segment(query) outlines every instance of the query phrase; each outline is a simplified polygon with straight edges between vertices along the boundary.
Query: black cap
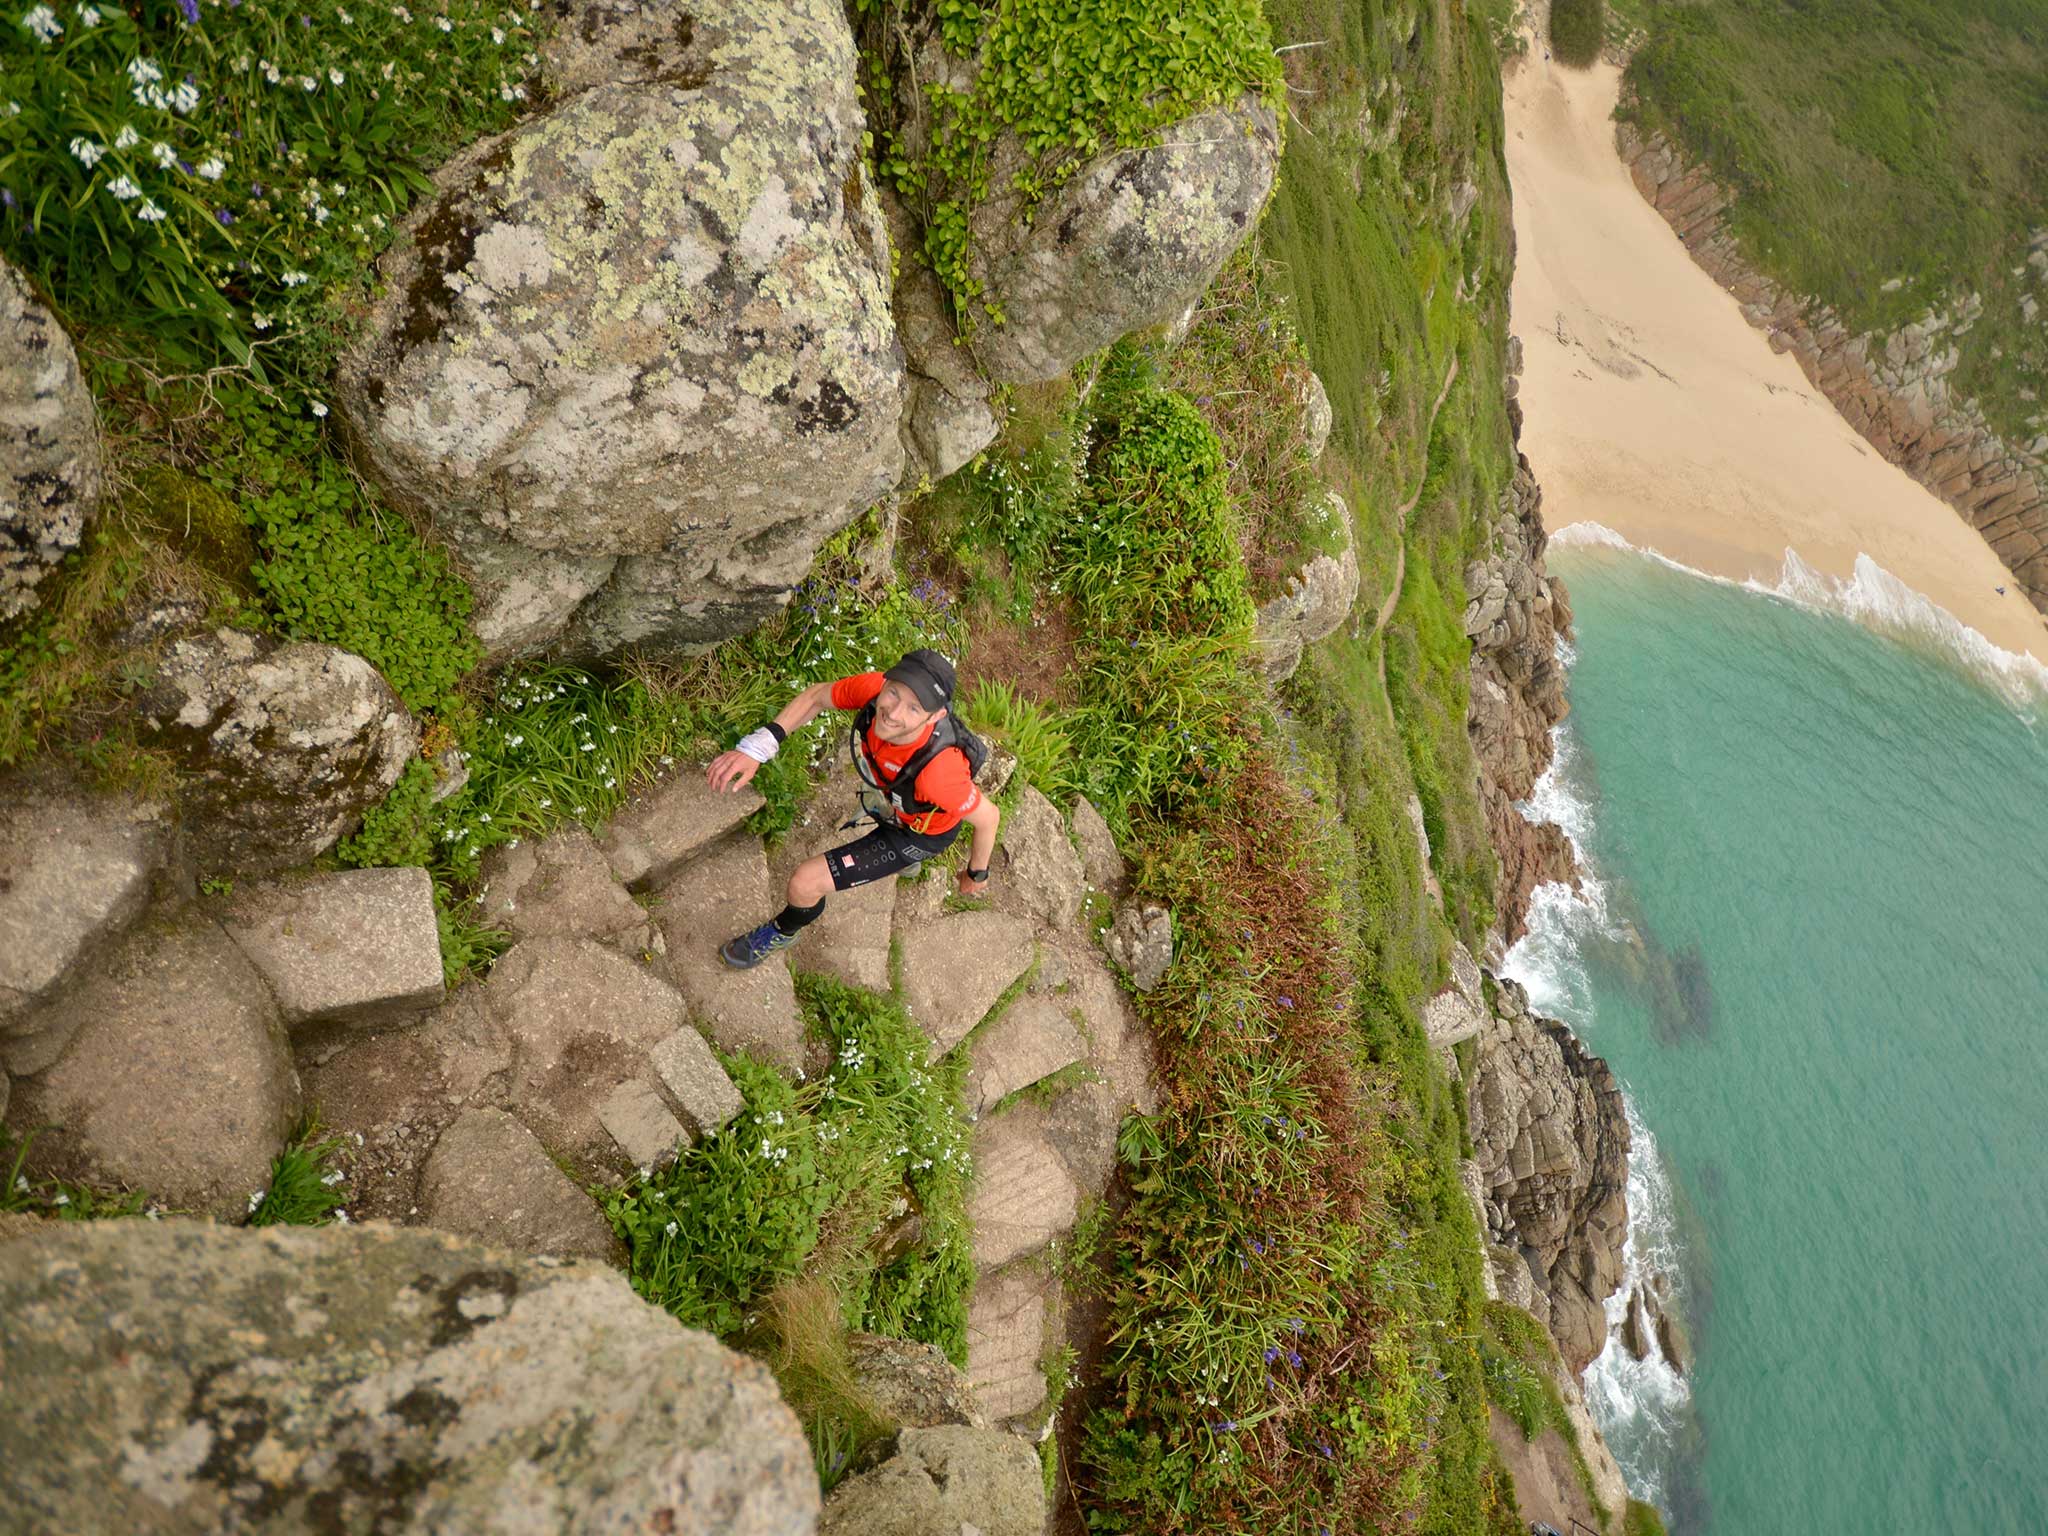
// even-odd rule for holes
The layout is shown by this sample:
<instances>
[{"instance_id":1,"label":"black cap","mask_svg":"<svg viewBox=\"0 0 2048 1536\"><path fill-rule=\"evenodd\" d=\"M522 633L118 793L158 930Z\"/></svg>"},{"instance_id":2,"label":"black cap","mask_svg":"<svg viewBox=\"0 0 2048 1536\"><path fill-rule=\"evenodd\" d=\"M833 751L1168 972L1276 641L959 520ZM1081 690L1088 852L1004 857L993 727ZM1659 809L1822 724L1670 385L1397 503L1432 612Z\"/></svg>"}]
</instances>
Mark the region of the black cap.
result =
<instances>
[{"instance_id":1,"label":"black cap","mask_svg":"<svg viewBox=\"0 0 2048 1536\"><path fill-rule=\"evenodd\" d=\"M955 690L955 672L951 663L941 654L931 649L919 648L909 652L883 674L885 679L897 682L910 689L927 712L949 706Z\"/></svg>"}]
</instances>

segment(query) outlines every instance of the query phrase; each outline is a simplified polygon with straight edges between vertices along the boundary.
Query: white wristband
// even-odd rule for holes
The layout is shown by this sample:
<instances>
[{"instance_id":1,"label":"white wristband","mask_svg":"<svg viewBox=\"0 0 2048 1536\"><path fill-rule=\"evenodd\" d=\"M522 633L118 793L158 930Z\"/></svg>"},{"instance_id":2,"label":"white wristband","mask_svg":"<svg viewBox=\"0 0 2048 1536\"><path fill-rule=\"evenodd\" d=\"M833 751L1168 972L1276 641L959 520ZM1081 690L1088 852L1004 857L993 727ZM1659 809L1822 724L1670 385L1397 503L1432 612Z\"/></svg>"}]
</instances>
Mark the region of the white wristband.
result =
<instances>
[{"instance_id":1,"label":"white wristband","mask_svg":"<svg viewBox=\"0 0 2048 1536\"><path fill-rule=\"evenodd\" d=\"M779 744L772 732L764 727L751 731L737 742L735 750L764 765L778 754Z\"/></svg>"}]
</instances>

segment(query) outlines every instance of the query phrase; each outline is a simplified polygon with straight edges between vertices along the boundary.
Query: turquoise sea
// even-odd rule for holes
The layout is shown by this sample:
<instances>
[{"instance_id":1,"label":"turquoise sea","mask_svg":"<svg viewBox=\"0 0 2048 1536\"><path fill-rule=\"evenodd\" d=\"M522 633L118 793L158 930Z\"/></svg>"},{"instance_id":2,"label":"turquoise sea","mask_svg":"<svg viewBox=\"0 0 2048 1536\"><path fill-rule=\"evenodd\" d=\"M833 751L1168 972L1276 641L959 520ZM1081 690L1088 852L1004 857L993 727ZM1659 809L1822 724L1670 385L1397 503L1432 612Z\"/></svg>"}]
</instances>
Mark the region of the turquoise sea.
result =
<instances>
[{"instance_id":1,"label":"turquoise sea","mask_svg":"<svg viewBox=\"0 0 2048 1536\"><path fill-rule=\"evenodd\" d=\"M2019 669L1993 670L1975 636L1927 621L1874 571L1832 600L1857 618L1689 574L1623 547L1565 541L1549 557L1573 595L1577 630L1559 764L1536 792L1537 809L1566 822L1595 878L1581 901L1551 887L1506 969L1613 1065L1633 1119L1631 1271L1669 1273L1698 1356L1689 1379L1610 1344L1587 1378L1594 1410L1636 1492L1664 1508L1675 1536L1853 1536L1899 1531L1985 1536L2048 1531L2048 723L2038 684ZM1791 581L1810 598L1828 583Z\"/></svg>"}]
</instances>

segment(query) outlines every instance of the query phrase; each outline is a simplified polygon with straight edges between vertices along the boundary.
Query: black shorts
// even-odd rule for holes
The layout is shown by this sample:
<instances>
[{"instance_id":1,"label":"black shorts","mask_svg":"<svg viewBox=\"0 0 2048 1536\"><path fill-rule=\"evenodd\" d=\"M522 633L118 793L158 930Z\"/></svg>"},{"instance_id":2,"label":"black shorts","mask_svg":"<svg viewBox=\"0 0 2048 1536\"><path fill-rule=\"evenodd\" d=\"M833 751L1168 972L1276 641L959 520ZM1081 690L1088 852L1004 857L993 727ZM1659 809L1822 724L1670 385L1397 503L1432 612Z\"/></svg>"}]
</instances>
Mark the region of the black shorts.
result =
<instances>
[{"instance_id":1,"label":"black shorts","mask_svg":"<svg viewBox=\"0 0 2048 1536\"><path fill-rule=\"evenodd\" d=\"M918 864L944 851L960 833L959 825L938 834L917 834L894 823L882 822L860 838L831 849L825 854L834 889L843 892L915 868Z\"/></svg>"}]
</instances>

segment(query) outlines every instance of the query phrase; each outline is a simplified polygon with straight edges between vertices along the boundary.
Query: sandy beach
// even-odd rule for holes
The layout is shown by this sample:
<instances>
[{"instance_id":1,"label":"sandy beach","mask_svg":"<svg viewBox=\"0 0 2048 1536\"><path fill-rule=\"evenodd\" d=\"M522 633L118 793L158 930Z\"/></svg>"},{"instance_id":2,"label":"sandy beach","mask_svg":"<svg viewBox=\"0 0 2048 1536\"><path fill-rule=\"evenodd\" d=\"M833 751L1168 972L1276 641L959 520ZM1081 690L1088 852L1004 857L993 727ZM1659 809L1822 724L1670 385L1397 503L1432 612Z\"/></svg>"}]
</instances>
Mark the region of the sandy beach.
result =
<instances>
[{"instance_id":1,"label":"sandy beach","mask_svg":"<svg viewBox=\"0 0 2048 1536\"><path fill-rule=\"evenodd\" d=\"M1512 298L1513 322L1524 348L1522 444L1544 486L1546 522L1553 533L1575 522L1601 523L1635 544L1715 575L1778 584L1788 549L1825 576L1847 581L1860 553L1999 647L2048 662L2048 629L1989 548L1958 514L1884 460L1849 427L1788 356L1775 354L1635 189L1615 150L1611 117L1621 78L1611 65L1573 72L1545 59L1540 45L1506 79L1506 127L1518 251Z\"/></svg>"}]
</instances>

